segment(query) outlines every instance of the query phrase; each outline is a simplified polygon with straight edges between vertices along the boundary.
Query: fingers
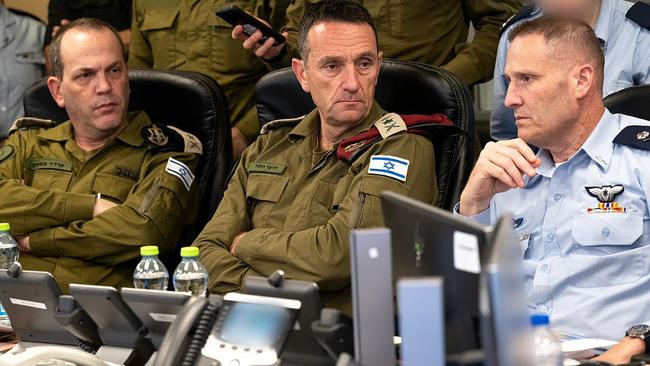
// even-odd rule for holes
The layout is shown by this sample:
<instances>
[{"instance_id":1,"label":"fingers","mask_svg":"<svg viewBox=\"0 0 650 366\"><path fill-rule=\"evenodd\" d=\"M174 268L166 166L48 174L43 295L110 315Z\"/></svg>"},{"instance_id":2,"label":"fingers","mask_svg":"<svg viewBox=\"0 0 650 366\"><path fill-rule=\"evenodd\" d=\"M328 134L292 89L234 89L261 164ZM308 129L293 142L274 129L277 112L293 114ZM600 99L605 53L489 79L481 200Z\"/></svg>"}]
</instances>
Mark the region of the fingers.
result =
<instances>
[{"instance_id":1,"label":"fingers","mask_svg":"<svg viewBox=\"0 0 650 366\"><path fill-rule=\"evenodd\" d=\"M525 185L522 175L525 174L533 178L536 174L535 167L539 165L538 159L527 145L521 141L515 141L514 140L495 143L488 143L481 155L477 164L487 174L500 181L507 186L511 188L523 188Z\"/></svg>"},{"instance_id":2,"label":"fingers","mask_svg":"<svg viewBox=\"0 0 650 366\"><path fill-rule=\"evenodd\" d=\"M272 57L268 57L268 55L272 49L275 42L275 38L269 37L262 45L257 48L254 53L259 57L267 58L271 58Z\"/></svg>"},{"instance_id":3,"label":"fingers","mask_svg":"<svg viewBox=\"0 0 650 366\"><path fill-rule=\"evenodd\" d=\"M256 43L263 37L263 36L262 32L258 30L252 35L246 39L243 43L243 48L255 51L260 45Z\"/></svg>"}]
</instances>

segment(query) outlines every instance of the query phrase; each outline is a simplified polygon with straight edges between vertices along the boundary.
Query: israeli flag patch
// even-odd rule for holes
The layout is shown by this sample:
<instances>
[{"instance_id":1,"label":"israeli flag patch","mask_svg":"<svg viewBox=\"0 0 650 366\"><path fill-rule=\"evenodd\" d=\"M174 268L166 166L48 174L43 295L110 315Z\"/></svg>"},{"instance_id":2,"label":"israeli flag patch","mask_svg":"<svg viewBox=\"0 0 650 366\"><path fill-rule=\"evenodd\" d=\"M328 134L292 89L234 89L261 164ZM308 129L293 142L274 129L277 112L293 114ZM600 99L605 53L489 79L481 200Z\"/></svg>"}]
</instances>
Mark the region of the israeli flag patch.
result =
<instances>
[{"instance_id":1,"label":"israeli flag patch","mask_svg":"<svg viewBox=\"0 0 650 366\"><path fill-rule=\"evenodd\" d=\"M181 181L185 188L189 191L193 182L195 177L191 171L186 165L179 161L170 157L168 160L165 170L168 173L176 177Z\"/></svg>"},{"instance_id":2,"label":"israeli flag patch","mask_svg":"<svg viewBox=\"0 0 650 366\"><path fill-rule=\"evenodd\" d=\"M393 178L403 182L405 182L407 177L408 169L410 163L409 160L404 159L388 155L371 155L368 171L369 174L377 175L381 175Z\"/></svg>"}]
</instances>

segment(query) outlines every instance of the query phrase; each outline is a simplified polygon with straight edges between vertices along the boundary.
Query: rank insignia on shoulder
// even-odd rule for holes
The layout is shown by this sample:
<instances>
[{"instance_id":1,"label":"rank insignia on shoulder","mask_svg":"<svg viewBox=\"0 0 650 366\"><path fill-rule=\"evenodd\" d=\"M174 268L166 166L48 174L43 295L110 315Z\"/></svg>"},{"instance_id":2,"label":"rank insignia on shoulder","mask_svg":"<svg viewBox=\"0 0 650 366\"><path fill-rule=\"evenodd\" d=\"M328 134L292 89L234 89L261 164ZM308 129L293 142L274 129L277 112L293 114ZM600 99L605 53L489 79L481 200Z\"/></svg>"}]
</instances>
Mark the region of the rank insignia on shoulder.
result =
<instances>
[{"instance_id":1,"label":"rank insignia on shoulder","mask_svg":"<svg viewBox=\"0 0 650 366\"><path fill-rule=\"evenodd\" d=\"M376 175L380 175L396 179L400 181L405 182L407 178L408 170L410 162L408 160L393 156L387 155L375 155L371 156L368 168L368 174Z\"/></svg>"},{"instance_id":2,"label":"rank insignia on shoulder","mask_svg":"<svg viewBox=\"0 0 650 366\"><path fill-rule=\"evenodd\" d=\"M650 126L636 125L632 125L626 127L614 138L613 143L643 150L650 150Z\"/></svg>"},{"instance_id":3,"label":"rank insignia on shoulder","mask_svg":"<svg viewBox=\"0 0 650 366\"><path fill-rule=\"evenodd\" d=\"M385 139L397 133L407 130L407 126L401 116L395 113L388 113L379 119L374 125L378 130L382 138Z\"/></svg>"},{"instance_id":4,"label":"rank insignia on shoulder","mask_svg":"<svg viewBox=\"0 0 650 366\"><path fill-rule=\"evenodd\" d=\"M202 144L195 136L172 126L167 126L156 124L152 125L143 127L141 130L141 135L147 143L147 149L150 151L163 152L170 151L187 152L202 155Z\"/></svg>"},{"instance_id":5,"label":"rank insignia on shoulder","mask_svg":"<svg viewBox=\"0 0 650 366\"><path fill-rule=\"evenodd\" d=\"M588 213L626 213L626 208L615 202L616 197L624 191L624 186L620 185L590 186L585 187L589 195L598 199L598 203L597 207L587 209Z\"/></svg>"},{"instance_id":6,"label":"rank insignia on shoulder","mask_svg":"<svg viewBox=\"0 0 650 366\"><path fill-rule=\"evenodd\" d=\"M637 1L628 11L626 14L626 17L636 23L640 26L646 29L650 29L650 4L645 3L641 1Z\"/></svg>"},{"instance_id":7,"label":"rank insignia on shoulder","mask_svg":"<svg viewBox=\"0 0 650 366\"><path fill-rule=\"evenodd\" d=\"M10 134L18 130L21 130L33 128L51 128L56 126L59 124L55 121L51 120L32 117L23 117L18 119L14 122L10 128L9 133Z\"/></svg>"}]
</instances>

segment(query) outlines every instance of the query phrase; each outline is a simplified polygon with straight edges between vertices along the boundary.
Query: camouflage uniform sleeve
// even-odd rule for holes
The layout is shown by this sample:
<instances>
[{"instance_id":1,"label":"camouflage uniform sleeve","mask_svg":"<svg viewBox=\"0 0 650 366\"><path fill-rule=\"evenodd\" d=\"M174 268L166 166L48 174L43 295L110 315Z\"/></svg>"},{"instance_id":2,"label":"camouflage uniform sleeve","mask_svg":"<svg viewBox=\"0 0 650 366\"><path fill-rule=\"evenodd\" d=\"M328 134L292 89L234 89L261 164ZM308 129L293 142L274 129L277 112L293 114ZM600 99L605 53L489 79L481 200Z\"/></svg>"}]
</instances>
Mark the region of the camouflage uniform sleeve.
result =
<instances>
[{"instance_id":1,"label":"camouflage uniform sleeve","mask_svg":"<svg viewBox=\"0 0 650 366\"><path fill-rule=\"evenodd\" d=\"M287 277L316 282L322 290L336 290L348 286L350 278L349 259L349 237L351 229L377 227L383 226L383 217L380 204L381 191L394 191L433 204L437 198L434 156L432 144L422 136L399 134L388 138L376 144L355 162L352 169L357 174L350 174L343 179L351 183L345 184L343 180L339 185L345 185L349 187L341 204L335 215L320 226L297 232L286 232L271 228L263 228L251 230L241 239L236 248L236 255L261 274L268 275L279 268L286 272ZM368 167L370 156L375 154L390 155L410 161L405 182L389 177L369 174Z\"/></svg>"},{"instance_id":2,"label":"camouflage uniform sleeve","mask_svg":"<svg viewBox=\"0 0 650 366\"><path fill-rule=\"evenodd\" d=\"M0 205L0 222L6 222L10 223L13 234L17 236L25 235L37 230L69 224L74 221L91 219L95 200L94 195L57 191L43 191L23 184L25 155L30 143L29 137L35 131L20 131L12 134L6 141L4 147L0 148L0 192L2 192L2 199Z\"/></svg>"},{"instance_id":3,"label":"camouflage uniform sleeve","mask_svg":"<svg viewBox=\"0 0 650 366\"><path fill-rule=\"evenodd\" d=\"M458 46L456 50L457 56L443 67L460 77L466 85L471 85L491 79L493 72L499 38L499 31L502 25L523 6L523 0L504 0L500 1L492 0L463 0L464 12L476 29L476 35L472 42Z\"/></svg>"},{"instance_id":4,"label":"camouflage uniform sleeve","mask_svg":"<svg viewBox=\"0 0 650 366\"><path fill-rule=\"evenodd\" d=\"M157 153L145 161L142 177L132 189L124 203L112 208L89 220L80 220L64 226L42 230L30 234L30 244L33 255L45 257L68 257L110 266L136 259L139 255L138 248L142 245L151 244L160 246L162 254L169 254L174 247L185 222L186 211L193 201L196 185L193 181L188 189L180 178L166 171L167 162L172 158L186 165L191 171L195 171L198 161L198 156L191 153Z\"/></svg>"},{"instance_id":5,"label":"camouflage uniform sleeve","mask_svg":"<svg viewBox=\"0 0 650 366\"><path fill-rule=\"evenodd\" d=\"M229 248L235 236L250 229L250 213L245 192L245 185L247 173L245 168L246 162L251 161L258 152L262 136L255 143L245 150L230 180L226 191L213 217L198 236L193 245L200 249L199 259L209 273L209 289L211 293L224 293L240 290L246 275L261 275L250 268L250 266L230 253Z\"/></svg>"},{"instance_id":6,"label":"camouflage uniform sleeve","mask_svg":"<svg viewBox=\"0 0 650 366\"><path fill-rule=\"evenodd\" d=\"M149 68L153 67L153 56L151 47L141 28L143 18L142 17L138 10L138 0L133 0L132 9L131 34L130 38L128 66L131 68Z\"/></svg>"}]
</instances>

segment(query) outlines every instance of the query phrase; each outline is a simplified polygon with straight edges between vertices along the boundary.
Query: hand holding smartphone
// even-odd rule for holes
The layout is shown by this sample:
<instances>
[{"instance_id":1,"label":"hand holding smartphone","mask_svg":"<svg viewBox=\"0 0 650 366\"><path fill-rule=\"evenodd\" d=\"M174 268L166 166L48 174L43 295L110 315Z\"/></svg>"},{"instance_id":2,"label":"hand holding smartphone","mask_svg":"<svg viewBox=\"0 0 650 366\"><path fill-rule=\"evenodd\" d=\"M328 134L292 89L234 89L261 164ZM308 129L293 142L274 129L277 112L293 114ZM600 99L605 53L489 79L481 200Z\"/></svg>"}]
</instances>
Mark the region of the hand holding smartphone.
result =
<instances>
[{"instance_id":1,"label":"hand holding smartphone","mask_svg":"<svg viewBox=\"0 0 650 366\"><path fill-rule=\"evenodd\" d=\"M258 42L260 44L264 44L269 38L273 38L274 42L273 46L277 46L287 41L286 38L282 35L250 14L238 7L233 5L216 12L216 15L230 24L234 27L238 25L242 26L243 30L243 33L250 37L258 30L262 32L263 36Z\"/></svg>"}]
</instances>

